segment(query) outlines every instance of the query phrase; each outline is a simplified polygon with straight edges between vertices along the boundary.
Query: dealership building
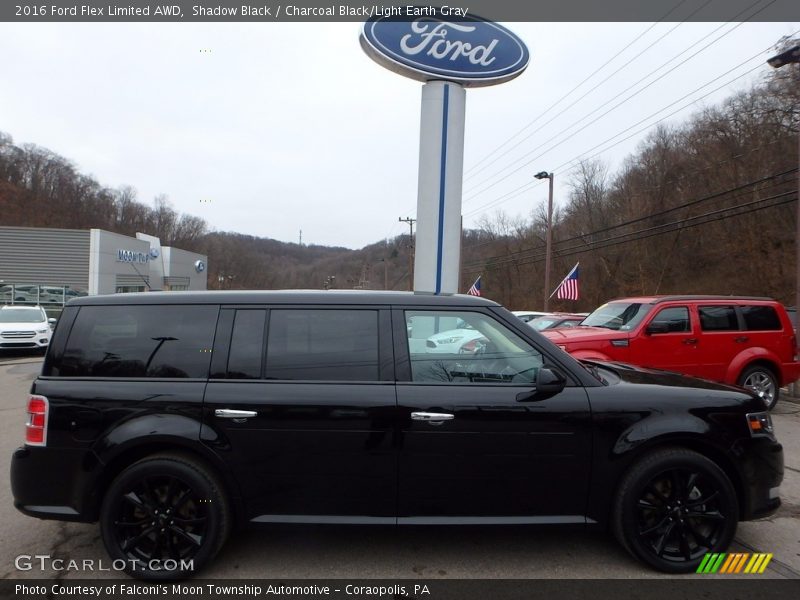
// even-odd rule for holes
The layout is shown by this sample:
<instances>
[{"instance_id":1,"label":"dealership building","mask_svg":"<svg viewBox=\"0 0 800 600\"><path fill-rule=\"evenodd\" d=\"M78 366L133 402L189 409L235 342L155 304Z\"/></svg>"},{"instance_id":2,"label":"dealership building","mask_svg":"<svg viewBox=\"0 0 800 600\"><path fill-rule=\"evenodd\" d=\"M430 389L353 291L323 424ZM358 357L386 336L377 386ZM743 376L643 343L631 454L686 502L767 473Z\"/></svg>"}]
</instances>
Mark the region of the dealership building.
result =
<instances>
[{"instance_id":1,"label":"dealership building","mask_svg":"<svg viewBox=\"0 0 800 600\"><path fill-rule=\"evenodd\" d=\"M65 295L89 295L152 291L207 290L207 256L168 246L162 246L159 238L137 232L136 238L98 229L83 230L0 226L0 285L4 291L3 295L31 301L30 293L43 294L61 288Z\"/></svg>"}]
</instances>

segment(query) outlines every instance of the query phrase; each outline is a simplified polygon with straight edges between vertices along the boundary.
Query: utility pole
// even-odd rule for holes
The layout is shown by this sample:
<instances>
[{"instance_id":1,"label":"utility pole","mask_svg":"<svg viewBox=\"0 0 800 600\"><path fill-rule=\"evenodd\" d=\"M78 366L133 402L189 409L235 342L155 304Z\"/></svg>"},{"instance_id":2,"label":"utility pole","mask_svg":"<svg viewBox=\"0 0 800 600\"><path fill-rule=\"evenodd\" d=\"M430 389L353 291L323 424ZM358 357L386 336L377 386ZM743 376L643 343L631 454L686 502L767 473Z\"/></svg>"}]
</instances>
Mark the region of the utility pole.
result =
<instances>
[{"instance_id":1,"label":"utility pole","mask_svg":"<svg viewBox=\"0 0 800 600\"><path fill-rule=\"evenodd\" d=\"M299 232L299 245L302 246L302 229L300 229Z\"/></svg>"},{"instance_id":2,"label":"utility pole","mask_svg":"<svg viewBox=\"0 0 800 600\"><path fill-rule=\"evenodd\" d=\"M408 269L409 277L408 287L409 291L413 291L413 279L414 253L413 230L413 226L417 219L409 218L398 218L399 222L404 222L408 224L410 228L409 247L409 265Z\"/></svg>"},{"instance_id":3,"label":"utility pole","mask_svg":"<svg viewBox=\"0 0 800 600\"><path fill-rule=\"evenodd\" d=\"M800 170L798 170L798 186L796 204L795 260L795 305L796 309L800 309ZM800 45L796 45L785 50L781 53L771 58L767 61L770 66L777 69L790 64L797 64L798 72L798 83L800 83ZM798 160L800 163L800 133L798 133Z\"/></svg>"},{"instance_id":4,"label":"utility pole","mask_svg":"<svg viewBox=\"0 0 800 600\"><path fill-rule=\"evenodd\" d=\"M550 278L551 266L552 244L552 226L553 204L553 189L554 173L549 173L542 171L533 176L537 179L549 179L549 189L546 234L545 276L544 281L544 311L548 312L550 293Z\"/></svg>"}]
</instances>

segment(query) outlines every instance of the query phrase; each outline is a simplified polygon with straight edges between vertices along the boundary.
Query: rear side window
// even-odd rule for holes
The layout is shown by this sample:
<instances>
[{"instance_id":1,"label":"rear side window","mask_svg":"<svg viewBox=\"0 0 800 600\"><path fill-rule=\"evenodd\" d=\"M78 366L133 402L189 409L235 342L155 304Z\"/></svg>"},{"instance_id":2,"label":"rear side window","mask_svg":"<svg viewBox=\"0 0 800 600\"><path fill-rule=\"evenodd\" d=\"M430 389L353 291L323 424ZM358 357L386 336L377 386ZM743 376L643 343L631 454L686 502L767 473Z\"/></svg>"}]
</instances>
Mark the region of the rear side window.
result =
<instances>
[{"instance_id":1,"label":"rear side window","mask_svg":"<svg viewBox=\"0 0 800 600\"><path fill-rule=\"evenodd\" d=\"M51 374L56 376L93 377L149 377L172 378L203 378L207 377L218 307L214 306L146 305L120 305L116 306L87 306L81 308L72 328L63 353L52 367Z\"/></svg>"},{"instance_id":2,"label":"rear side window","mask_svg":"<svg viewBox=\"0 0 800 600\"><path fill-rule=\"evenodd\" d=\"M734 307L730 306L707 306L698 308L699 312L701 327L702 331L732 331L739 330L738 321Z\"/></svg>"},{"instance_id":3,"label":"rear side window","mask_svg":"<svg viewBox=\"0 0 800 600\"><path fill-rule=\"evenodd\" d=\"M781 330L782 326L775 308L770 306L757 305L759 306L744 306L740 307L745 324L745 328L750 331L759 330Z\"/></svg>"},{"instance_id":4,"label":"rear side window","mask_svg":"<svg viewBox=\"0 0 800 600\"><path fill-rule=\"evenodd\" d=\"M298 380L376 381L379 377L378 342L378 311L370 310L273 309L270 314L265 375L267 379Z\"/></svg>"}]
</instances>

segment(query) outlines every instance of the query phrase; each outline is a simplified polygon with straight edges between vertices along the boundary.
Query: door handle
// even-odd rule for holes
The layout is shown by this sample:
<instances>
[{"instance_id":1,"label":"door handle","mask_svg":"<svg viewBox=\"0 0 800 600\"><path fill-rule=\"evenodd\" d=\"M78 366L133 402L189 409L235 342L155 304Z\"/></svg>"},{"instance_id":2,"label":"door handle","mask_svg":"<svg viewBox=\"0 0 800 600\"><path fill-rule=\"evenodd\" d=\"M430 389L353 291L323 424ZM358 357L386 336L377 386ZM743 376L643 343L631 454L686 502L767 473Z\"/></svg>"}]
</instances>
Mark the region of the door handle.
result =
<instances>
[{"instance_id":1,"label":"door handle","mask_svg":"<svg viewBox=\"0 0 800 600\"><path fill-rule=\"evenodd\" d=\"M746 343L748 340L749 342L749 337L745 336L741 336L734 339L735 343Z\"/></svg>"},{"instance_id":2,"label":"door handle","mask_svg":"<svg viewBox=\"0 0 800 600\"><path fill-rule=\"evenodd\" d=\"M447 420L453 420L455 415L448 413L415 412L411 412L411 420L425 421L430 423L433 425L438 425Z\"/></svg>"},{"instance_id":3,"label":"door handle","mask_svg":"<svg viewBox=\"0 0 800 600\"><path fill-rule=\"evenodd\" d=\"M244 410L224 409L216 409L214 413L216 417L234 419L245 419L257 416L257 412L255 411Z\"/></svg>"},{"instance_id":4,"label":"door handle","mask_svg":"<svg viewBox=\"0 0 800 600\"><path fill-rule=\"evenodd\" d=\"M698 339L696 338L688 338L684 340L683 339L682 343L688 345L696 344L698 343Z\"/></svg>"}]
</instances>

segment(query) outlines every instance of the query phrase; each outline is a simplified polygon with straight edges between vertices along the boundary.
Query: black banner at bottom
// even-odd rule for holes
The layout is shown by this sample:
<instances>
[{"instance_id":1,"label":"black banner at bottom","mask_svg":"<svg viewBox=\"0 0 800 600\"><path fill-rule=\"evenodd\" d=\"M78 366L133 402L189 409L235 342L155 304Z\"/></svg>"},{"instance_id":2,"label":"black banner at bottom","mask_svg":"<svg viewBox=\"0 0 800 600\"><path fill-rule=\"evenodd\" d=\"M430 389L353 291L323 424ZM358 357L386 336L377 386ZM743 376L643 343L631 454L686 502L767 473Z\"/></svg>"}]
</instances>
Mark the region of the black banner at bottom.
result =
<instances>
[{"instance_id":1,"label":"black banner at bottom","mask_svg":"<svg viewBox=\"0 0 800 600\"><path fill-rule=\"evenodd\" d=\"M31 600L139 599L192 600L207 598L216 600L271 599L368 600L386 599L431 600L469 599L510 600L538 598L553 600L580 599L681 600L783 600L800 597L800 580L709 576L692 576L678 579L590 580L583 579L507 580L468 579L464 580L437 579L359 580L338 579L328 580L223 580L199 579L178 582L144 582L131 579L14 580L0 580L0 595L4 598Z\"/></svg>"}]
</instances>

